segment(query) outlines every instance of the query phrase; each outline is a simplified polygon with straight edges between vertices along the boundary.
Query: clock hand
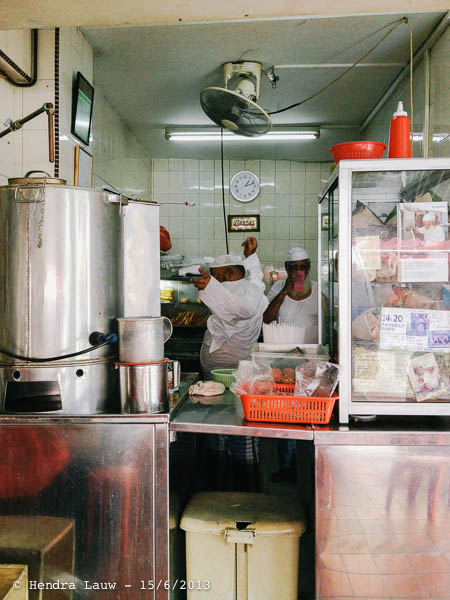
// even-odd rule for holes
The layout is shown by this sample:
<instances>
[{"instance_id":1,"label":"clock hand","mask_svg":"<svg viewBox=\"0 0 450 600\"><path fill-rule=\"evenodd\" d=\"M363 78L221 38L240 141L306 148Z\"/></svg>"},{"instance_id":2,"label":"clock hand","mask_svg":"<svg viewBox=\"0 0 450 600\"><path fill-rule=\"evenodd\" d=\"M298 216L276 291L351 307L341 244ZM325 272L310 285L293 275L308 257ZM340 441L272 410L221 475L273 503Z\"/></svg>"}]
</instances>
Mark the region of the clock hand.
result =
<instances>
[{"instance_id":1,"label":"clock hand","mask_svg":"<svg viewBox=\"0 0 450 600\"><path fill-rule=\"evenodd\" d=\"M243 186L246 187L247 187L251 185L254 185L254 182L253 181L249 181Z\"/></svg>"}]
</instances>

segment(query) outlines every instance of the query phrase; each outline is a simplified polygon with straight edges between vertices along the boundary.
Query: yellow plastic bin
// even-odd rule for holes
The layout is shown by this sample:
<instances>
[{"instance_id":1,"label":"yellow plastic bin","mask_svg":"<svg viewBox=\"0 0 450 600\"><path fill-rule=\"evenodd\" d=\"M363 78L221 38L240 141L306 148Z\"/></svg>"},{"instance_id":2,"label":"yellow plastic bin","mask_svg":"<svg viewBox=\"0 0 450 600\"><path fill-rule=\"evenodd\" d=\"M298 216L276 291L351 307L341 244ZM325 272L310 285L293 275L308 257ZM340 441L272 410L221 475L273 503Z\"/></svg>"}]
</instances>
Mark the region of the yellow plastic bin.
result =
<instances>
[{"instance_id":1,"label":"yellow plastic bin","mask_svg":"<svg viewBox=\"0 0 450 600\"><path fill-rule=\"evenodd\" d=\"M303 512L299 503L290 497L253 493L227 492L203 492L195 495L184 511L180 526L186 533L186 578L191 588L187 592L188 600L213 598L217 600L260 600L264 598L279 598L285 600L297 600L299 556L299 538L305 529Z\"/></svg>"}]
</instances>

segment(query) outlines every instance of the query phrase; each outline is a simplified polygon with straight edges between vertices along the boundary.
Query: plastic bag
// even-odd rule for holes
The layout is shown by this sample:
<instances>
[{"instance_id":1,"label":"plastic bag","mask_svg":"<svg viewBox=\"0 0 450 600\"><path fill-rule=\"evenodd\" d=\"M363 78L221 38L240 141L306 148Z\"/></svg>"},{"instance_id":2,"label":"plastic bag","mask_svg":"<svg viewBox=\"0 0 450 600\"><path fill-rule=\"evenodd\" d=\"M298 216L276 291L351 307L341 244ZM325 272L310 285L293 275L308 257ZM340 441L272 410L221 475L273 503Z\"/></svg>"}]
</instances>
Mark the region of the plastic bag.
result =
<instances>
[{"instance_id":1,"label":"plastic bag","mask_svg":"<svg viewBox=\"0 0 450 600\"><path fill-rule=\"evenodd\" d=\"M331 363L320 361L311 361L305 364L297 366L295 374L296 377L295 390L295 396L318 397L331 397L338 383L338 366Z\"/></svg>"},{"instance_id":2,"label":"plastic bag","mask_svg":"<svg viewBox=\"0 0 450 600\"><path fill-rule=\"evenodd\" d=\"M237 395L245 394L264 395L268 395L273 394L273 387L274 381L270 367L258 365L252 361L240 361L235 376L236 381L230 386L230 390Z\"/></svg>"}]
</instances>

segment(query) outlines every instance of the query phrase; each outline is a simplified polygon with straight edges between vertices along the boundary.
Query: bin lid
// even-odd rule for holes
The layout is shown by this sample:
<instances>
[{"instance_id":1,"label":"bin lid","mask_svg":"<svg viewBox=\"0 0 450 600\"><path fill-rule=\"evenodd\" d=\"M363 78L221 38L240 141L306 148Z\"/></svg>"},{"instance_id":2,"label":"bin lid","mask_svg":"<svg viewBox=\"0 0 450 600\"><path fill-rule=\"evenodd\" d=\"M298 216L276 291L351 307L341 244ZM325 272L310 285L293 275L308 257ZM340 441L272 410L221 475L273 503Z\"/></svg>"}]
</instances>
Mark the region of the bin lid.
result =
<instances>
[{"instance_id":1,"label":"bin lid","mask_svg":"<svg viewBox=\"0 0 450 600\"><path fill-rule=\"evenodd\" d=\"M187 532L197 532L217 534L222 534L226 528L251 529L257 534L267 535L286 534L296 534L300 535L305 531L304 514L300 503L295 499L284 496L255 493L235 492L200 492L193 497L184 511L181 521L180 527Z\"/></svg>"}]
</instances>

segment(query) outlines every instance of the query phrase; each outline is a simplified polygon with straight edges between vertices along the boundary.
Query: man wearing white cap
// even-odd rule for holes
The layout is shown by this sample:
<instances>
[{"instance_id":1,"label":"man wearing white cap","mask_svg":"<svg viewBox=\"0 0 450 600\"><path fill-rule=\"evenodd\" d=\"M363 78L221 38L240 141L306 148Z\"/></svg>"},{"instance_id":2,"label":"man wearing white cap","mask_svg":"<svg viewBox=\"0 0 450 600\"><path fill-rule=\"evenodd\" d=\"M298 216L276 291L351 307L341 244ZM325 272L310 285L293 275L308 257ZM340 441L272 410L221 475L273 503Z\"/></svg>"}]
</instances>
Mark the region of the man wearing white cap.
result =
<instances>
[{"instance_id":1,"label":"man wearing white cap","mask_svg":"<svg viewBox=\"0 0 450 600\"><path fill-rule=\"evenodd\" d=\"M445 234L443 230L436 222L436 215L433 213L427 213L422 217L423 227L415 228L415 232L422 235L424 240L424 245L427 246L433 245L439 242L445 241Z\"/></svg>"},{"instance_id":2,"label":"man wearing white cap","mask_svg":"<svg viewBox=\"0 0 450 600\"><path fill-rule=\"evenodd\" d=\"M304 343L318 343L318 290L317 283L309 279L310 268L310 257L304 248L295 247L290 249L286 257L285 266L288 276L286 280L279 280L272 286L268 294L269 305L264 313L264 323L270 323L275 320L284 323L291 323L305 328L305 338Z\"/></svg>"},{"instance_id":3,"label":"man wearing white cap","mask_svg":"<svg viewBox=\"0 0 450 600\"><path fill-rule=\"evenodd\" d=\"M201 350L201 364L204 374L209 375L213 368L236 368L240 360L249 359L252 345L257 341L261 328L263 314L268 302L264 294L263 274L256 254L257 242L255 238L247 238L244 244L244 258L229 254L217 257L210 266L210 274L199 268L201 277L191 280L200 291L199 296L202 301L211 311L212 315L208 318L206 331Z\"/></svg>"},{"instance_id":4,"label":"man wearing white cap","mask_svg":"<svg viewBox=\"0 0 450 600\"><path fill-rule=\"evenodd\" d=\"M244 250L244 258L229 254L217 257L210 266L210 274L200 268L201 277L191 280L199 290L199 296L202 301L211 311L201 350L200 361L204 377L210 377L211 370L217 368L237 368L240 360L250 359L251 347L258 339L262 324L263 314L268 304L264 291L263 274L256 254L257 242L255 238L247 238L243 244ZM234 489L241 491L259 491L259 439L250 437L240 436L208 435L206 441L209 462L207 470L209 485L215 489L227 489L231 478ZM230 458L232 462L231 470L227 468Z\"/></svg>"}]
</instances>

